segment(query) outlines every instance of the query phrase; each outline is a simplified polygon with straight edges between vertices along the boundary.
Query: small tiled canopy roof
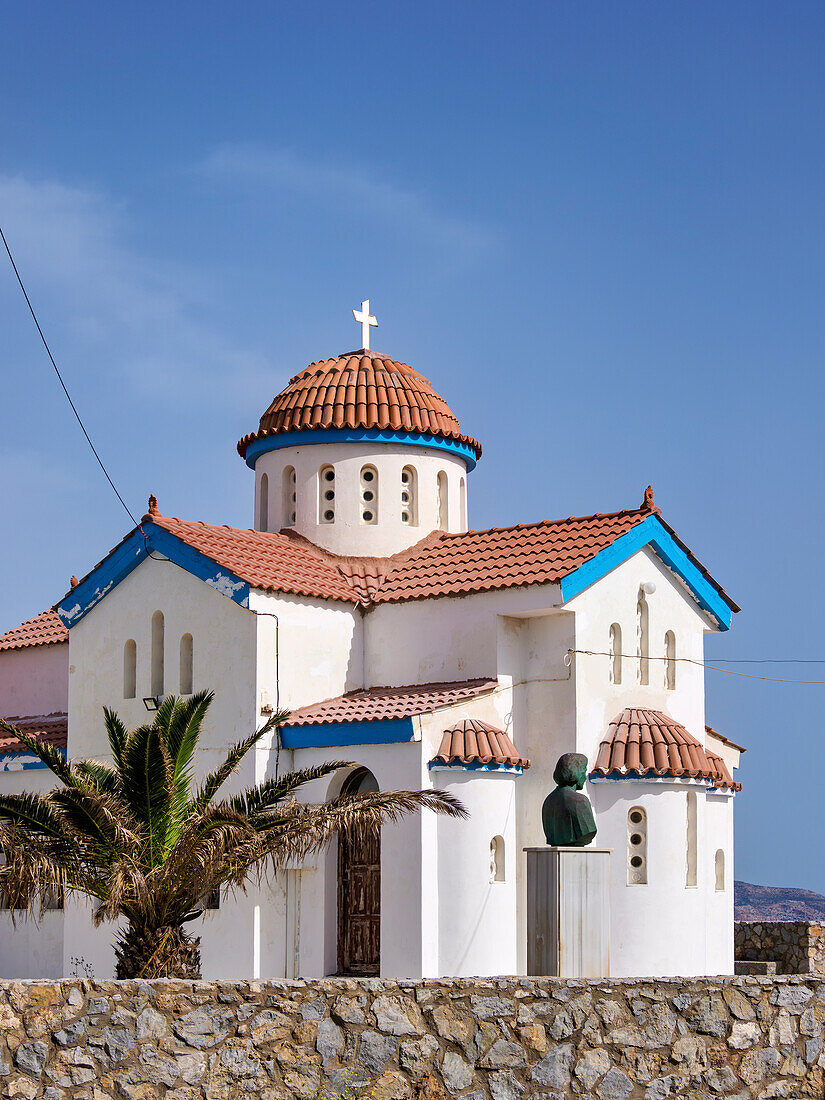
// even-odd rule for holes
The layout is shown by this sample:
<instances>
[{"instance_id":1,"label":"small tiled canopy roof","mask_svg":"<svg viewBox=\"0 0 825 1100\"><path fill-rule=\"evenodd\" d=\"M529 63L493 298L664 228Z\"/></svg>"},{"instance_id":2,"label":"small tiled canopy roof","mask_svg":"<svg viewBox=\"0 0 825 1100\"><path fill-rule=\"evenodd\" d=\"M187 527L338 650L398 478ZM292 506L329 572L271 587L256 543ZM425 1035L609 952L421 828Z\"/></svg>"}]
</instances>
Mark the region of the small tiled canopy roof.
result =
<instances>
[{"instance_id":1,"label":"small tiled canopy roof","mask_svg":"<svg viewBox=\"0 0 825 1100\"><path fill-rule=\"evenodd\" d=\"M408 365L393 360L379 353L365 349L311 364L291 379L288 386L276 396L261 418L258 430L242 438L237 445L242 458L252 442L273 435L308 430L353 429L402 431L429 434L463 443L473 449L478 458L481 453L481 444L461 432L458 420L443 398L435 392L430 382Z\"/></svg>"},{"instance_id":2,"label":"small tiled canopy roof","mask_svg":"<svg viewBox=\"0 0 825 1100\"><path fill-rule=\"evenodd\" d=\"M531 761L520 757L512 741L507 733L483 721L471 719L467 719L444 731L439 751L430 762L431 764L464 765L477 763L482 765L515 766L528 769Z\"/></svg>"},{"instance_id":3,"label":"small tiled canopy roof","mask_svg":"<svg viewBox=\"0 0 825 1100\"><path fill-rule=\"evenodd\" d=\"M4 720L22 731L33 734L45 743L54 747L66 749L67 743L68 715L63 712L57 712L44 716L9 717ZM4 730L0 729L0 754L28 751L22 743Z\"/></svg>"},{"instance_id":4,"label":"small tiled canopy roof","mask_svg":"<svg viewBox=\"0 0 825 1100\"><path fill-rule=\"evenodd\" d=\"M600 746L596 764L591 774L606 776L614 775L636 777L655 776L660 777L692 777L710 779L716 787L739 791L742 785L734 782L722 758L708 750L680 724L670 717L656 710L627 708L610 725L607 733Z\"/></svg>"},{"instance_id":5,"label":"small tiled canopy roof","mask_svg":"<svg viewBox=\"0 0 825 1100\"><path fill-rule=\"evenodd\" d=\"M303 726L339 723L381 721L406 718L435 711L492 691L497 687L497 680L475 679L467 681L393 687L379 687L356 691L293 711L288 720L283 724L285 728Z\"/></svg>"},{"instance_id":6,"label":"small tiled canopy roof","mask_svg":"<svg viewBox=\"0 0 825 1100\"><path fill-rule=\"evenodd\" d=\"M68 630L61 622L56 610L50 608L31 619L8 631L0 637L0 651L26 648L34 646L68 643Z\"/></svg>"}]
</instances>

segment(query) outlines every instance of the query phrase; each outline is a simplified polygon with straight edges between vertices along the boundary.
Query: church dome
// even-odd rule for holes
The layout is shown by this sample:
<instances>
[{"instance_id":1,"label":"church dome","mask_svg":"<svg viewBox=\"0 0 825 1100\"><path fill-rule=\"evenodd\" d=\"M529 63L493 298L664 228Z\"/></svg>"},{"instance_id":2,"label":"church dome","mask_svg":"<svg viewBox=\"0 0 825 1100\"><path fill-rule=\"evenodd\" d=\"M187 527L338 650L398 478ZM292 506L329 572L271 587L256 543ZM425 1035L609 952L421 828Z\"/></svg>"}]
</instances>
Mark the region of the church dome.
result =
<instances>
[{"instance_id":1,"label":"church dome","mask_svg":"<svg viewBox=\"0 0 825 1100\"><path fill-rule=\"evenodd\" d=\"M249 450L253 444L287 433L362 431L384 433L388 442L397 433L427 436L452 442L478 458L481 454L481 444L461 432L458 420L446 402L433 388L430 382L411 367L367 348L330 359L313 363L291 379L288 386L277 395L261 417L258 430L243 437L237 444L239 454L251 465Z\"/></svg>"}]
</instances>

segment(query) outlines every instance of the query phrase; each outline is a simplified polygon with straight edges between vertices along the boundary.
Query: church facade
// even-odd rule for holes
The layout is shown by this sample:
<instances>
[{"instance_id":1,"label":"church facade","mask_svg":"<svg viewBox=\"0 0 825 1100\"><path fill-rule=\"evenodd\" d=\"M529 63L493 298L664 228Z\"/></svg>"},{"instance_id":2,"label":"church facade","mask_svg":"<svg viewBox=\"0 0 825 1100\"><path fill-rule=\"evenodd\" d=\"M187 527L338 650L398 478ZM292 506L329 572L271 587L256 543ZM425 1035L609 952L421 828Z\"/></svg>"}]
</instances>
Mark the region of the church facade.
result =
<instances>
[{"instance_id":1,"label":"church facade","mask_svg":"<svg viewBox=\"0 0 825 1100\"><path fill-rule=\"evenodd\" d=\"M436 788L453 792L470 812L465 821L418 814L361 841L341 839L305 865L286 868L262 888L223 897L199 919L204 976L228 978L375 974L406 977L526 972L525 847L542 843L541 810L560 753L585 753L599 846L611 848L611 974L616 975L691 975L733 972L733 812L740 747L706 725L703 659L704 634L728 629L737 607L663 518L649 491L638 508L479 531L468 526L468 485L482 450L427 380L413 368L365 348L311 365L281 390L237 450L254 477L254 526L245 530L164 516L153 498L142 522L51 609L0 638L0 713L20 719L75 757L105 757L104 704L136 726L164 694L215 690L198 766L206 772L219 752L282 707L292 712L286 725L250 757L240 784L332 759L352 765L309 792L319 802L346 790ZM112 928L93 929L87 904L70 898L35 924L0 912L0 976L112 975ZM10 741L0 743L0 790L44 789L49 777Z\"/></svg>"}]
</instances>

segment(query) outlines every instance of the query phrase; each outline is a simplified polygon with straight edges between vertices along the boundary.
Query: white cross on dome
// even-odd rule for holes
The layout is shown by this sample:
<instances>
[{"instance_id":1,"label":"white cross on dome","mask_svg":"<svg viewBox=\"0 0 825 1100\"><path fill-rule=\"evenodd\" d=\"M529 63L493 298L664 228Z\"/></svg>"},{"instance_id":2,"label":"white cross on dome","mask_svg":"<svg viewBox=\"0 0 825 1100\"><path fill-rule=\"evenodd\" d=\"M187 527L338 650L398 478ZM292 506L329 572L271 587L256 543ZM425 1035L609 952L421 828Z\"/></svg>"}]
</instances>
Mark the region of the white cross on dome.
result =
<instances>
[{"instance_id":1,"label":"white cross on dome","mask_svg":"<svg viewBox=\"0 0 825 1100\"><path fill-rule=\"evenodd\" d=\"M369 340L369 330L370 326L377 327L378 323L376 318L370 314L369 309L370 306L369 299L361 302L361 311L352 310L353 318L361 325L362 333L362 341L361 345L362 349L369 350L370 345Z\"/></svg>"}]
</instances>

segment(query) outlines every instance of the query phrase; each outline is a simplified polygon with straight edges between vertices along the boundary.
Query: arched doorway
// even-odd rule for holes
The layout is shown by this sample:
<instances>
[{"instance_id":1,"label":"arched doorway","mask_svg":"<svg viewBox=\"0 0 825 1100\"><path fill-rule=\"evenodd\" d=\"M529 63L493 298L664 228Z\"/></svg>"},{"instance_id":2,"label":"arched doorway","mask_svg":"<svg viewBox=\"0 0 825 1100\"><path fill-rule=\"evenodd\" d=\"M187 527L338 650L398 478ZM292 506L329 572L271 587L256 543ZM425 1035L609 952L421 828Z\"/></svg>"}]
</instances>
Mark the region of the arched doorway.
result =
<instances>
[{"instance_id":1,"label":"arched doorway","mask_svg":"<svg viewBox=\"0 0 825 1100\"><path fill-rule=\"evenodd\" d=\"M338 840L338 973L354 975L378 975L380 958L380 830L360 830L340 833ZM347 777L341 792L342 796L373 792L379 789L376 779L368 769L362 767L357 769Z\"/></svg>"}]
</instances>

